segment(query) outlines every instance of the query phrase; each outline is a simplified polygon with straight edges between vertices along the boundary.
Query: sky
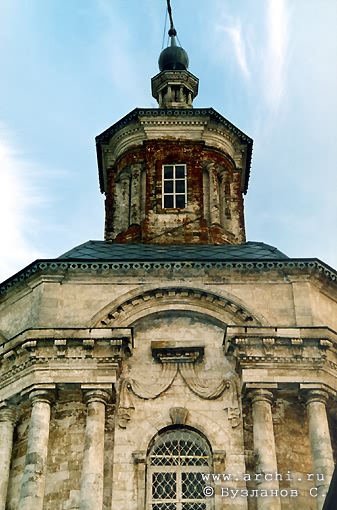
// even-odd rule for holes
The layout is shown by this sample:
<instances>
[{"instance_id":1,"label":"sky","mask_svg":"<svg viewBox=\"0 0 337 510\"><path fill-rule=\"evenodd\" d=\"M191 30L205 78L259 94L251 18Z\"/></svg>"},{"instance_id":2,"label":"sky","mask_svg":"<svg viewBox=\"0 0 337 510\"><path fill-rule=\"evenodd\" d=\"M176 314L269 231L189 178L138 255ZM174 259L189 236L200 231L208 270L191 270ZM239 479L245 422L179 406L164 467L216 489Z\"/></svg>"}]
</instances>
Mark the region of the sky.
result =
<instances>
[{"instance_id":1,"label":"sky","mask_svg":"<svg viewBox=\"0 0 337 510\"><path fill-rule=\"evenodd\" d=\"M150 80L158 71L158 57L168 38L164 31L167 0L0 0L0 282L39 258L53 258L90 239L102 240L104 236L104 196L99 192L95 145L95 137L136 107L157 107L156 101L151 96ZM254 140L251 175L245 206L247 240L271 244L291 257L318 258L337 269L337 40L336 36L337 4L334 0L170 0L180 43L188 51L191 72L200 79L199 95L194 102L195 107L212 107Z\"/></svg>"}]
</instances>

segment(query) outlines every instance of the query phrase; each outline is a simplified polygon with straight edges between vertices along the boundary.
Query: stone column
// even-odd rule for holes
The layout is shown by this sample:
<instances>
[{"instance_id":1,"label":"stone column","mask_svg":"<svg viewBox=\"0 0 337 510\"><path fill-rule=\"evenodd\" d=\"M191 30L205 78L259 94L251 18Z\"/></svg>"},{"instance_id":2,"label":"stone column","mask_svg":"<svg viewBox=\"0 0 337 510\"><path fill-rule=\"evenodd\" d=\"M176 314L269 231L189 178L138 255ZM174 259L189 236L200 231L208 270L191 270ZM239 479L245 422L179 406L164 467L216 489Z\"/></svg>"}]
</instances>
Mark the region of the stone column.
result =
<instances>
[{"instance_id":1,"label":"stone column","mask_svg":"<svg viewBox=\"0 0 337 510\"><path fill-rule=\"evenodd\" d=\"M192 107L193 97L192 98L192 94L189 90L188 95L188 106L191 107Z\"/></svg>"},{"instance_id":2,"label":"stone column","mask_svg":"<svg viewBox=\"0 0 337 510\"><path fill-rule=\"evenodd\" d=\"M220 223L223 228L227 227L226 226L226 217L225 210L226 206L225 187L226 173L222 168L219 174L219 186L218 184L219 190L219 213Z\"/></svg>"},{"instance_id":3,"label":"stone column","mask_svg":"<svg viewBox=\"0 0 337 510\"><path fill-rule=\"evenodd\" d=\"M167 92L166 102L172 102L172 90L171 85L168 85Z\"/></svg>"},{"instance_id":4,"label":"stone column","mask_svg":"<svg viewBox=\"0 0 337 510\"><path fill-rule=\"evenodd\" d=\"M206 166L206 168L203 168L203 202L204 210L203 208L204 217L207 221L207 224L210 224L211 219L210 218L210 190L209 177L209 173Z\"/></svg>"},{"instance_id":5,"label":"stone column","mask_svg":"<svg viewBox=\"0 0 337 510\"><path fill-rule=\"evenodd\" d=\"M209 163L206 168L209 173L209 185L210 207L210 220L211 224L215 224L220 225L220 208L219 195L218 176L215 164L213 163Z\"/></svg>"},{"instance_id":6,"label":"stone column","mask_svg":"<svg viewBox=\"0 0 337 510\"><path fill-rule=\"evenodd\" d=\"M328 398L328 393L320 388L304 390L303 394L306 404L308 419L313 469L315 476L315 484L317 488L317 506L318 510L322 509L334 469L334 464L331 443L329 428L326 411L326 402Z\"/></svg>"},{"instance_id":7,"label":"stone column","mask_svg":"<svg viewBox=\"0 0 337 510\"><path fill-rule=\"evenodd\" d=\"M32 404L31 416L29 426L26 460L23 475L18 510L43 510L43 505L48 447L50 417L53 395L49 390L41 389L31 391L29 397Z\"/></svg>"},{"instance_id":8,"label":"stone column","mask_svg":"<svg viewBox=\"0 0 337 510\"><path fill-rule=\"evenodd\" d=\"M131 169L131 173L132 177L131 182L131 189L130 212L130 224L135 224L140 225L140 208L141 198L140 194L141 186L141 164L134 164Z\"/></svg>"},{"instance_id":9,"label":"stone column","mask_svg":"<svg viewBox=\"0 0 337 510\"><path fill-rule=\"evenodd\" d=\"M17 411L13 408L5 406L0 409L0 481L0 510L5 510L6 506L7 492L10 470L11 457L13 444L13 433L17 418Z\"/></svg>"},{"instance_id":10,"label":"stone column","mask_svg":"<svg viewBox=\"0 0 337 510\"><path fill-rule=\"evenodd\" d=\"M248 394L248 398L251 400L253 417L253 429L254 455L256 459L256 474L261 474L260 480L257 480L257 487L258 491L267 490L269 495L273 491L279 491L279 484L274 475L278 472L277 466L276 451L273 426L271 405L273 401L274 397L272 392L265 389L254 389ZM257 506L258 510L282 510L279 496L266 497L257 496ZM271 480L265 480L265 474L273 476Z\"/></svg>"},{"instance_id":11,"label":"stone column","mask_svg":"<svg viewBox=\"0 0 337 510\"><path fill-rule=\"evenodd\" d=\"M104 452L105 407L109 401L111 396L109 391L98 389L90 389L84 393L84 400L87 406L87 413L85 437L83 463L81 479L80 494L80 510L102 510L103 504Z\"/></svg>"}]
</instances>

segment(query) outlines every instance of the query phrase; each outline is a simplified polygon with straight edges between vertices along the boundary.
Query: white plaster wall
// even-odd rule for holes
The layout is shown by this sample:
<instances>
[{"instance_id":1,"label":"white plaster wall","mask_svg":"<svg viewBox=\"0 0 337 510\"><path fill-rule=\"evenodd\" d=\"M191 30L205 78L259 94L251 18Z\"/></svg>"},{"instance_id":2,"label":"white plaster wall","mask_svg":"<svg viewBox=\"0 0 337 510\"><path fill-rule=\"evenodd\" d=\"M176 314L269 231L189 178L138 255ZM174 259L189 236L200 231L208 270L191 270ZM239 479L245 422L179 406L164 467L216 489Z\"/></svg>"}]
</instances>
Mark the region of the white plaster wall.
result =
<instances>
[{"instance_id":1,"label":"white plaster wall","mask_svg":"<svg viewBox=\"0 0 337 510\"><path fill-rule=\"evenodd\" d=\"M190 390L178 373L169 389L155 399L143 400L132 394L134 409L131 414L131 419L126 428L116 427L115 431L113 499L116 508L124 508L128 510L139 510L137 504L137 484L136 469L133 458L136 452L146 454L151 440L160 430L173 424L170 418L170 409L174 407L183 407L188 410L187 425L201 432L208 438L213 451L223 451L227 457L227 468L231 473L243 469L243 454L242 425L232 428L225 409L228 395L225 391L222 396L214 400L201 399ZM140 321L135 324L135 346L133 355L125 366L122 377L130 377L142 383L156 385L161 375L162 365L158 362L154 362L151 351L151 341L175 341L178 345L190 342L196 345L205 344L205 353L204 360L196 365L196 371L199 378L211 386L219 384L222 379L235 377L234 366L223 356L222 343L225 329L210 322L208 318L197 316L186 311L178 313L162 313Z\"/></svg>"}]
</instances>

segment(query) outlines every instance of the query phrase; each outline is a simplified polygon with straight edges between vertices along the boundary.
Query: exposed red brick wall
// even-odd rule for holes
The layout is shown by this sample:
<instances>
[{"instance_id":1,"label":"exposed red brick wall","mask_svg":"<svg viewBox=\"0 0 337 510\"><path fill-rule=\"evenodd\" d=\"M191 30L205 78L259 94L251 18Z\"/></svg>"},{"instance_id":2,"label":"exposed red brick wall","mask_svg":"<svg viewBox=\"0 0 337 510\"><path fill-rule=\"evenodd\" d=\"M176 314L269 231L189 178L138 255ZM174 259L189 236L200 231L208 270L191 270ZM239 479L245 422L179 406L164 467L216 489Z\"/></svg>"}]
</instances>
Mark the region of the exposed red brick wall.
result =
<instances>
[{"instance_id":1,"label":"exposed red brick wall","mask_svg":"<svg viewBox=\"0 0 337 510\"><path fill-rule=\"evenodd\" d=\"M118 243L145 243L178 244L186 243L201 244L231 244L244 242L244 223L243 202L241 190L241 175L235 171L235 165L229 156L216 149L206 148L203 141L157 139L145 141L143 146L130 150L118 159L113 168L109 169L106 202L106 239ZM126 230L113 234L116 206L114 198L116 182L120 173L134 163L141 163L146 171L145 217L139 225L131 225ZM210 224L204 213L204 200L203 177L204 167L207 162L211 162L224 169L224 191L225 197L224 222L228 222L229 228L224 225ZM179 163L186 164L187 176L188 209L162 209L162 164Z\"/></svg>"}]
</instances>

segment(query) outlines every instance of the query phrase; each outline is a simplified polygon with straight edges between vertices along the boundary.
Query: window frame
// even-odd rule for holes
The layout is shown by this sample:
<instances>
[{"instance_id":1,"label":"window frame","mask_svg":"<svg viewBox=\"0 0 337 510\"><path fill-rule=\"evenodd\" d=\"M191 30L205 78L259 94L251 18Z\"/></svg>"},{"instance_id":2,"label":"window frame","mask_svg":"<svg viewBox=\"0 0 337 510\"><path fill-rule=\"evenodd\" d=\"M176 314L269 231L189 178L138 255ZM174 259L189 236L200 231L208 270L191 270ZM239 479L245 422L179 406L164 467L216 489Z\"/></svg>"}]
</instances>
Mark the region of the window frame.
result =
<instances>
[{"instance_id":1,"label":"window frame","mask_svg":"<svg viewBox=\"0 0 337 510\"><path fill-rule=\"evenodd\" d=\"M147 453L146 466L146 510L152 510L157 507L161 509L161 505L165 508L173 507L177 510L181 510L186 505L202 505L205 510L213 510L213 498L183 497L182 489L184 474L188 475L194 473L207 473L211 472L213 463L212 458L212 452L209 444L206 438L195 430L188 427L175 427L166 430L159 434L153 442ZM159 463L153 463L153 458L158 456L155 452L160 448L160 444L167 444L176 436L175 441L186 440L186 436L194 437L198 444L202 444L207 455L207 464L197 464L181 462L178 456L174 455L171 462L159 461ZM166 498L157 498L153 497L153 482L156 475L160 474L164 475L170 473L175 474L175 497L169 496Z\"/></svg>"},{"instance_id":2,"label":"window frame","mask_svg":"<svg viewBox=\"0 0 337 510\"><path fill-rule=\"evenodd\" d=\"M188 201L187 198L187 167L185 163L167 163L162 165L162 209L166 211L169 210L186 209ZM173 207L165 207L165 198L170 196L174 197L173 198ZM176 192L176 182L184 182L184 192ZM172 178L165 178L165 170L169 167L173 167ZM184 177L176 177L177 167L184 167ZM177 197L181 196L185 197L184 198L184 206L182 207L177 206ZM172 182L172 192L165 192L165 183Z\"/></svg>"}]
</instances>

